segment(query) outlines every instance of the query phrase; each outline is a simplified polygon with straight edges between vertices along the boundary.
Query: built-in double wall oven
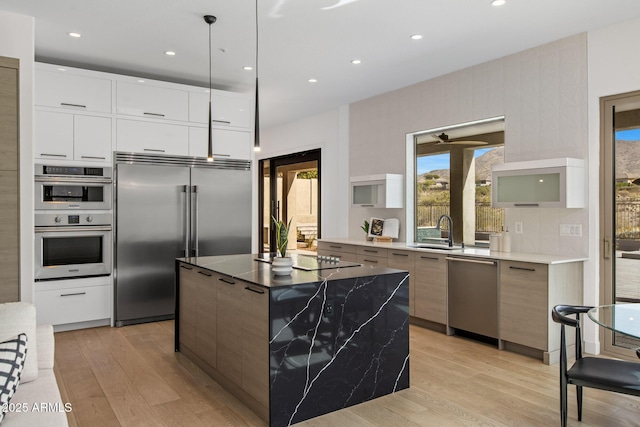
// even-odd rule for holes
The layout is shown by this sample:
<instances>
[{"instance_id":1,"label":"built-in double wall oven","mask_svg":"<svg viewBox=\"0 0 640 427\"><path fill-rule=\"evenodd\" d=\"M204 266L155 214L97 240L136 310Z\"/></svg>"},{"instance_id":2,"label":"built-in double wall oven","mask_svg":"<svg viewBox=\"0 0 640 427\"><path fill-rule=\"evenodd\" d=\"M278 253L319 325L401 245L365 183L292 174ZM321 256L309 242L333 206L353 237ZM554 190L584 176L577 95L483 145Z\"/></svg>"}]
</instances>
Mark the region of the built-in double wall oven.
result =
<instances>
[{"instance_id":1,"label":"built-in double wall oven","mask_svg":"<svg viewBox=\"0 0 640 427\"><path fill-rule=\"evenodd\" d=\"M34 272L36 281L103 276L110 275L112 266L112 167L89 167L36 165L35 218L35 243Z\"/></svg>"}]
</instances>

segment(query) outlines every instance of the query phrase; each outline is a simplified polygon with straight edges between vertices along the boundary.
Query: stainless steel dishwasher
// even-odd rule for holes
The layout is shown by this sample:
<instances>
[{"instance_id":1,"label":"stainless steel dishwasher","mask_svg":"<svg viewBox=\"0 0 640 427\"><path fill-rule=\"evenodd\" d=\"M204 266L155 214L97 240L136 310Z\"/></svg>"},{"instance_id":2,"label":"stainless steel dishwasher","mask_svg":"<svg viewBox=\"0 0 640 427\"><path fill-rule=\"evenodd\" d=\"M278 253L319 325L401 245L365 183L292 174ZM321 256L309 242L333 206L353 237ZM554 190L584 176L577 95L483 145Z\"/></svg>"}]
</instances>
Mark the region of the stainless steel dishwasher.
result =
<instances>
[{"instance_id":1,"label":"stainless steel dishwasher","mask_svg":"<svg viewBox=\"0 0 640 427\"><path fill-rule=\"evenodd\" d=\"M447 257L448 265L448 309L449 327L466 331L492 338L498 339L498 319L497 260L484 260L459 257Z\"/></svg>"}]
</instances>

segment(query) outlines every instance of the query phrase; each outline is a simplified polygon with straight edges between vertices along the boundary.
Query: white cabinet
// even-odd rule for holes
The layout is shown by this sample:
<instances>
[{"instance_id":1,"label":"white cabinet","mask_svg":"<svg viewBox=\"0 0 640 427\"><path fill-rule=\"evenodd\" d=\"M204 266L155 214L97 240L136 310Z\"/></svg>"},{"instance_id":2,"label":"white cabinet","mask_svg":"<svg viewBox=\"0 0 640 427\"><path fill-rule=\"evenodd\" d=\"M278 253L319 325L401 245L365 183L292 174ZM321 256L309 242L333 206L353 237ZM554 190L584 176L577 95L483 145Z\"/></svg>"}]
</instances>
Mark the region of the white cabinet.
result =
<instances>
[{"instance_id":1,"label":"white cabinet","mask_svg":"<svg viewBox=\"0 0 640 427\"><path fill-rule=\"evenodd\" d=\"M44 285L38 285L34 293L34 301L37 311L37 324L45 324L60 325L106 319L110 319L111 307L111 286L108 284L95 286L67 287L63 284L66 280L58 283L48 282Z\"/></svg>"},{"instance_id":2,"label":"white cabinet","mask_svg":"<svg viewBox=\"0 0 640 427\"><path fill-rule=\"evenodd\" d=\"M35 111L35 150L34 154L35 158L70 160L97 161L109 161L111 157L111 118L105 117L83 115L45 111Z\"/></svg>"},{"instance_id":3,"label":"white cabinet","mask_svg":"<svg viewBox=\"0 0 640 427\"><path fill-rule=\"evenodd\" d=\"M351 187L352 207L392 208L403 208L403 176L399 174L382 174L380 175L374 175L351 177Z\"/></svg>"},{"instance_id":4,"label":"white cabinet","mask_svg":"<svg viewBox=\"0 0 640 427\"><path fill-rule=\"evenodd\" d=\"M55 72L36 69L35 74L35 104L41 106L107 113L111 113L112 106L111 97L111 81L107 79L70 74L62 71Z\"/></svg>"},{"instance_id":5,"label":"white cabinet","mask_svg":"<svg viewBox=\"0 0 640 427\"><path fill-rule=\"evenodd\" d=\"M563 158L555 159L509 163L494 166L492 170L492 206L501 208L512 207L541 207L564 208L583 208L585 204L585 184L584 161L580 159Z\"/></svg>"},{"instance_id":6,"label":"white cabinet","mask_svg":"<svg viewBox=\"0 0 640 427\"><path fill-rule=\"evenodd\" d=\"M212 141L214 157L223 157L235 159L250 160L252 147L251 132L225 129L213 128ZM208 128L189 127L189 156L204 157L208 156Z\"/></svg>"},{"instance_id":7,"label":"white cabinet","mask_svg":"<svg viewBox=\"0 0 640 427\"><path fill-rule=\"evenodd\" d=\"M239 127L246 128L251 128L251 119L252 115L251 102L249 99L241 97L225 96L214 92L212 95L212 121L214 125ZM202 123L206 124L208 119L208 109L209 95L206 93L189 92L189 122Z\"/></svg>"},{"instance_id":8,"label":"white cabinet","mask_svg":"<svg viewBox=\"0 0 640 427\"><path fill-rule=\"evenodd\" d=\"M189 131L187 126L141 121L117 119L117 151L152 154L188 155L189 147Z\"/></svg>"},{"instance_id":9,"label":"white cabinet","mask_svg":"<svg viewBox=\"0 0 640 427\"><path fill-rule=\"evenodd\" d=\"M129 115L159 119L184 121L188 121L188 92L184 90L166 88L148 85L145 83L139 83L117 82L117 91L116 114Z\"/></svg>"}]
</instances>

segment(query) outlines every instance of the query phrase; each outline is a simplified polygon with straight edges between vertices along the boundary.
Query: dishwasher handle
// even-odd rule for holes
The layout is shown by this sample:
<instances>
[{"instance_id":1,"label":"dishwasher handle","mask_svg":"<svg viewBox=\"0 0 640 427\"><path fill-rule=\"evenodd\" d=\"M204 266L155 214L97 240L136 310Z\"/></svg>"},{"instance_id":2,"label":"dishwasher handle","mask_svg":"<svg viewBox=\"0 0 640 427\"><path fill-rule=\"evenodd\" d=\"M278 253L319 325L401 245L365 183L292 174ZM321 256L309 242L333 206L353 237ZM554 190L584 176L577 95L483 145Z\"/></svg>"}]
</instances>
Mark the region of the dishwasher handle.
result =
<instances>
[{"instance_id":1,"label":"dishwasher handle","mask_svg":"<svg viewBox=\"0 0 640 427\"><path fill-rule=\"evenodd\" d=\"M497 263L497 261L493 260L494 261L478 260L465 258L447 257L446 256L446 260L450 261L461 262L471 263L478 264L491 265L495 266Z\"/></svg>"}]
</instances>

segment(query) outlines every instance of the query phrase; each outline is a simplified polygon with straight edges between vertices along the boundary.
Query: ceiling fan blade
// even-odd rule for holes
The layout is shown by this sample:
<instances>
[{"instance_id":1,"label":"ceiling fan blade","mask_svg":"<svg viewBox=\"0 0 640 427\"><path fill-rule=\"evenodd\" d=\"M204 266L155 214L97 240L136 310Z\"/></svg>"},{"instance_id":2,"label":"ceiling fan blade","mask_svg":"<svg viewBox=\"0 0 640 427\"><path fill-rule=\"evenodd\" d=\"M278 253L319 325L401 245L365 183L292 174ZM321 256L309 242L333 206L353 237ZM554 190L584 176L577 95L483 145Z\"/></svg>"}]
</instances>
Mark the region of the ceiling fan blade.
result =
<instances>
[{"instance_id":1,"label":"ceiling fan blade","mask_svg":"<svg viewBox=\"0 0 640 427\"><path fill-rule=\"evenodd\" d=\"M460 141L448 141L444 142L447 144L454 145L486 145L489 143L482 141L462 140L458 140Z\"/></svg>"}]
</instances>

